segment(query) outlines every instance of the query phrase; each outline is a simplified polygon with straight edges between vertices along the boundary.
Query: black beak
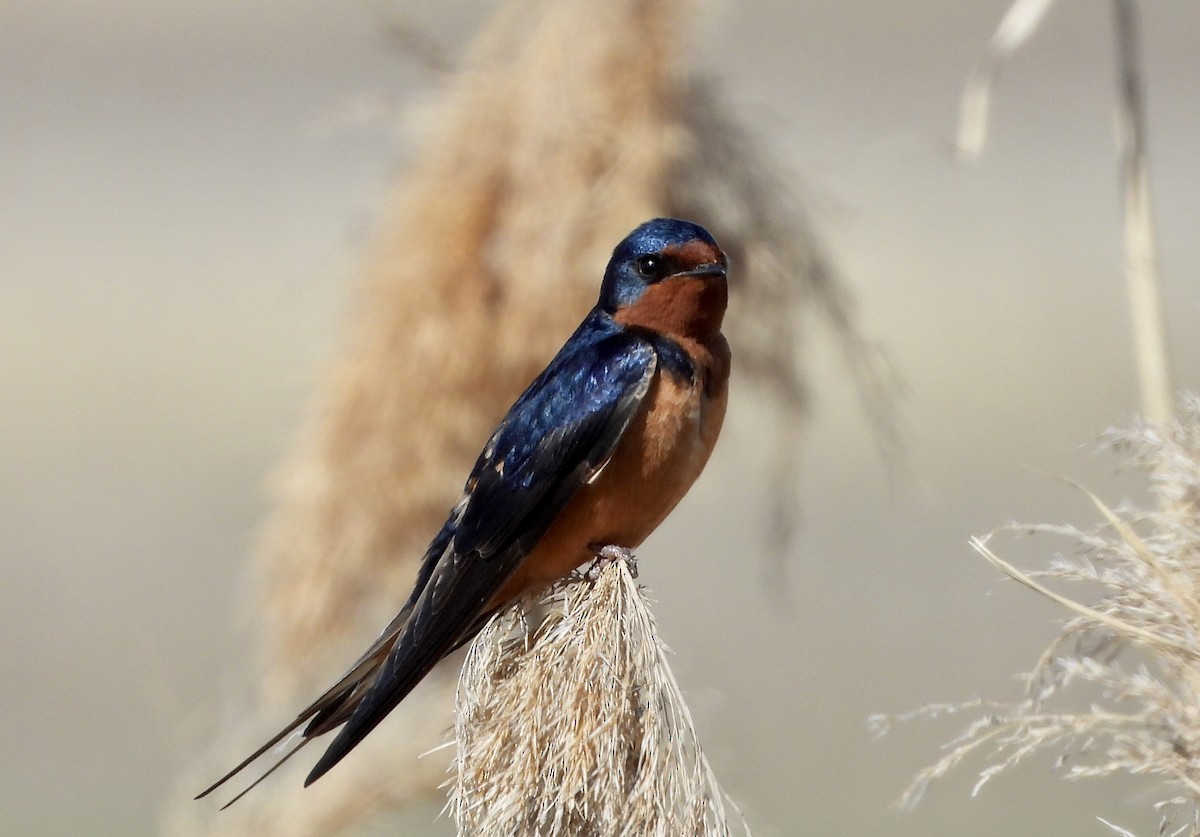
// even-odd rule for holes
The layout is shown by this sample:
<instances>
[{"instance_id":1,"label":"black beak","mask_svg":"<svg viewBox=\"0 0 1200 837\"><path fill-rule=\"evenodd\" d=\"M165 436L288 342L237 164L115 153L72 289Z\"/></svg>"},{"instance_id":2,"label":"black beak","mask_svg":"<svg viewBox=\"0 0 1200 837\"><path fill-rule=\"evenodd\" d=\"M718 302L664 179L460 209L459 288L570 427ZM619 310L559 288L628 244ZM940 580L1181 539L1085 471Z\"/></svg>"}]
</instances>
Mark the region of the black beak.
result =
<instances>
[{"instance_id":1,"label":"black beak","mask_svg":"<svg viewBox=\"0 0 1200 837\"><path fill-rule=\"evenodd\" d=\"M710 264L700 265L691 269L670 274L667 278L686 277L690 276L715 277L720 277L725 278L727 274L726 266L718 263Z\"/></svg>"}]
</instances>

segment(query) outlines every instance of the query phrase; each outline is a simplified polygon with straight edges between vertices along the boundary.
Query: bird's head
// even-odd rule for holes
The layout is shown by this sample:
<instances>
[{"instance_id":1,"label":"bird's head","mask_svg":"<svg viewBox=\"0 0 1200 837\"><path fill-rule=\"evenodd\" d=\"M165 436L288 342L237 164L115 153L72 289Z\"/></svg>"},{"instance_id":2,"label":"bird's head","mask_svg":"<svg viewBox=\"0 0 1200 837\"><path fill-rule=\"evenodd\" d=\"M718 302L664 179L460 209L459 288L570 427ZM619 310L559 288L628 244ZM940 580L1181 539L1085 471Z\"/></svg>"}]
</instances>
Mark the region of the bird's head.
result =
<instances>
[{"instance_id":1,"label":"bird's head","mask_svg":"<svg viewBox=\"0 0 1200 837\"><path fill-rule=\"evenodd\" d=\"M605 273L598 306L621 324L651 329L675 337L701 339L717 332L720 328L727 302L727 259L711 235L700 225L676 219L658 218L640 225L616 247Z\"/></svg>"}]
</instances>

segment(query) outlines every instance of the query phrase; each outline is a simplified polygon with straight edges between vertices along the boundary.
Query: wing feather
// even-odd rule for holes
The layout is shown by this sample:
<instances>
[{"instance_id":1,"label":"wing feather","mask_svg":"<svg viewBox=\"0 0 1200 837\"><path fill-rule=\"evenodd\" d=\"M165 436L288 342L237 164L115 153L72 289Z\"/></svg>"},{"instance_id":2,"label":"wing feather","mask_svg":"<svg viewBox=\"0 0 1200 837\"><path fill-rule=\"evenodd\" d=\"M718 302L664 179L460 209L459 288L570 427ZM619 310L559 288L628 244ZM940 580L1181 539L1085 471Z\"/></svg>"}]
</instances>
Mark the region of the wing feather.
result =
<instances>
[{"instance_id":1,"label":"wing feather","mask_svg":"<svg viewBox=\"0 0 1200 837\"><path fill-rule=\"evenodd\" d=\"M656 368L656 353L643 340L620 331L554 362L517 402L488 443L467 484L474 486L454 523L454 536L441 556L371 689L308 776L309 785L342 759L392 710L446 653L465 640L464 632L478 629L482 611L575 493L607 462L644 400Z\"/></svg>"},{"instance_id":2,"label":"wing feather","mask_svg":"<svg viewBox=\"0 0 1200 837\"><path fill-rule=\"evenodd\" d=\"M208 795L299 728L303 739L268 770L268 775L313 738L345 724L305 781L310 785L354 748L446 654L471 638L486 621L485 607L579 489L604 467L642 404L658 366L656 352L646 340L617 326L605 315L593 311L547 367L515 403L486 444L467 481L465 493L426 552L412 592L404 607L344 676L282 730L198 796Z\"/></svg>"}]
</instances>

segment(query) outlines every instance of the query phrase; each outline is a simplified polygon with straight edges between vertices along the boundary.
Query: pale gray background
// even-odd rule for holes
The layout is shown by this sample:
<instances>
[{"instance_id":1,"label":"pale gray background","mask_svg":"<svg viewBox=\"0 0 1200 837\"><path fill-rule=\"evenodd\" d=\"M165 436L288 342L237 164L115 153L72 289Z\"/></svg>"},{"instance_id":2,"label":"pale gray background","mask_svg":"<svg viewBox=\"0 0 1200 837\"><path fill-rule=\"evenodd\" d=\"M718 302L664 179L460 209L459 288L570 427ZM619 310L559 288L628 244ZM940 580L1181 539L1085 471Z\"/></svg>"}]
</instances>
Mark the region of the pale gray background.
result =
<instances>
[{"instance_id":1,"label":"pale gray background","mask_svg":"<svg viewBox=\"0 0 1200 837\"><path fill-rule=\"evenodd\" d=\"M909 472L893 494L836 352L817 346L818 398L803 474L804 526L791 559L790 613L770 604L762 583L762 404L742 388L714 463L682 508L643 549L643 574L717 772L762 835L1105 835L1094 814L1153 834L1142 783L1064 784L1038 759L969 800L970 772L942 785L912 814L888 806L957 726L914 725L879 743L868 739L864 717L933 700L1017 694L1012 674L1030 665L1054 630L1055 608L1006 584L966 547L967 537L1008 520L1093 522L1086 500L1026 467L1076 476L1113 501L1136 494L1139 483L1079 446L1111 424L1126 423L1136 409L1121 264L1113 143L1111 37L1108 3L1064 0L1005 74L998 92L994 140L978 167L953 166L940 143L951 132L962 82L1008 3L811 1L723 3L712 11L702 59L783 160L806 178L818 222L861 300L866 326L883 341L909 387L903 411ZM175 775L248 657L235 587L266 504L263 486L303 414L320 361L333 351L350 290L408 148L394 117L432 84L382 32L387 4L296 2L73 2L0 4L0 817L2 834L151 834ZM1196 387L1200 257L1195 195L1200 188L1200 6L1188 0L1143 3L1156 201L1179 385ZM472 2L438 12L402 2L395 8L453 48L465 41L488 6ZM1028 566L1062 545L1049 542L1005 548ZM415 831L437 814L433 805L405 818Z\"/></svg>"}]
</instances>

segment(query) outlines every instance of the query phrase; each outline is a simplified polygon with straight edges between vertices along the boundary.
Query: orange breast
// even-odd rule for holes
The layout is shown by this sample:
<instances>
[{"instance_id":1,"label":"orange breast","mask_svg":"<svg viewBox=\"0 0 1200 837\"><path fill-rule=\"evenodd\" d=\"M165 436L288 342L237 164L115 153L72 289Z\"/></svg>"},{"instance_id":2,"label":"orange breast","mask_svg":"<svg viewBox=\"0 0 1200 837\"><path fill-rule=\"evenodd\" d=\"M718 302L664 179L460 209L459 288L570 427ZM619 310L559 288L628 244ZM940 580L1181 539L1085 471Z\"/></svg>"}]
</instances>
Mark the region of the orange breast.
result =
<instances>
[{"instance_id":1,"label":"orange breast","mask_svg":"<svg viewBox=\"0 0 1200 837\"><path fill-rule=\"evenodd\" d=\"M697 363L693 382L658 369L644 402L608 463L568 504L492 603L500 604L557 579L594 557L594 550L607 544L631 548L639 546L686 494L708 460L721 427L726 409L729 350L724 338L719 334L702 344L684 345Z\"/></svg>"}]
</instances>

